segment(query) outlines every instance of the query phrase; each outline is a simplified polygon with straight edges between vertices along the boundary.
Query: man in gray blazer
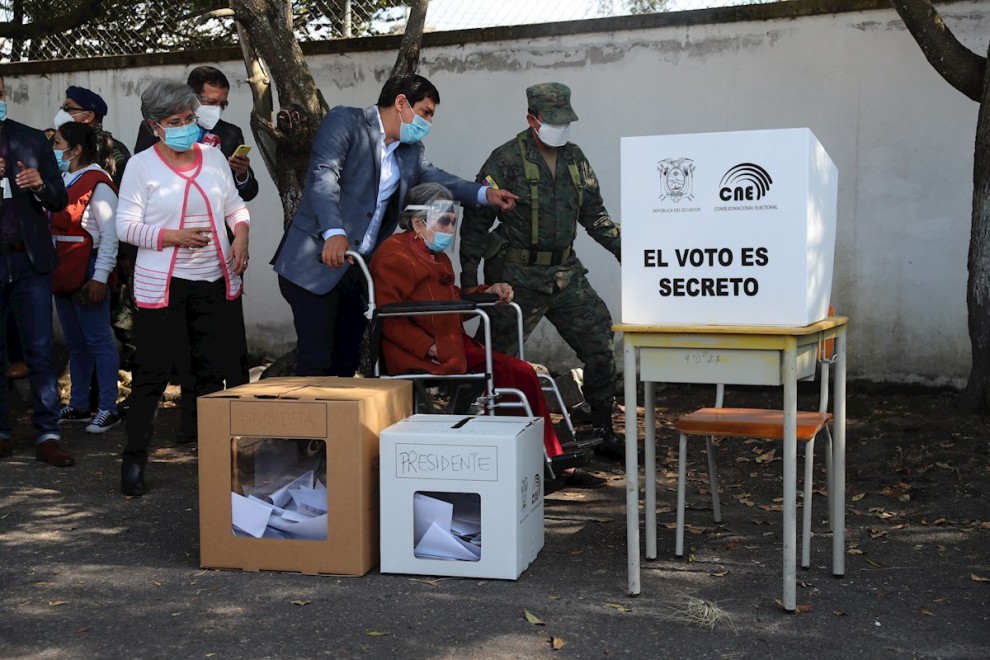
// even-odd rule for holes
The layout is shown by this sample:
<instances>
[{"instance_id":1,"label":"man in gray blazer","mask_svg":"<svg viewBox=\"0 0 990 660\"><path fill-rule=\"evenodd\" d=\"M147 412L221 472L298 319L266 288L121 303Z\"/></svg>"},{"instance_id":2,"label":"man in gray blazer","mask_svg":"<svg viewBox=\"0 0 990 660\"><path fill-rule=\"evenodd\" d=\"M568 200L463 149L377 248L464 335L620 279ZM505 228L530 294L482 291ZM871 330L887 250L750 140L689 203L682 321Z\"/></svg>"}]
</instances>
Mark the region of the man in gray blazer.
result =
<instances>
[{"instance_id":1,"label":"man in gray blazer","mask_svg":"<svg viewBox=\"0 0 990 660\"><path fill-rule=\"evenodd\" d=\"M379 243L393 233L406 191L421 182L436 182L448 187L459 202L470 207L491 204L510 211L517 197L510 192L469 182L438 169L426 159L421 139L428 133L439 98L438 90L426 78L413 74L399 74L386 81L376 105L365 109L337 106L328 113L317 132L301 202L271 262L279 276L280 291L292 309L297 336L296 375L324 375L353 376L359 363L359 346L365 323L362 276L358 268L349 268L344 251L352 249L369 258Z\"/></svg>"}]
</instances>

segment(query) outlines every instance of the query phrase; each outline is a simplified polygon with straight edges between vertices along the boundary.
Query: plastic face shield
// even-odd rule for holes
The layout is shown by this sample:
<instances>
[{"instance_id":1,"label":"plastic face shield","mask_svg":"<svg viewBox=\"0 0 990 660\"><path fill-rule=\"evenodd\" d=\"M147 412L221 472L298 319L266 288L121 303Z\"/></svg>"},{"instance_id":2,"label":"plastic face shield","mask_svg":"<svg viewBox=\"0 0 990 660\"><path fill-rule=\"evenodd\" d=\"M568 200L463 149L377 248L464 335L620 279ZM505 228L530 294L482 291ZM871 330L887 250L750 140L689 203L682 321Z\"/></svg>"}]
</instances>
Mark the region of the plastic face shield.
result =
<instances>
[{"instance_id":1,"label":"plastic face shield","mask_svg":"<svg viewBox=\"0 0 990 660\"><path fill-rule=\"evenodd\" d=\"M404 208L404 212L410 213L424 220L427 230L432 232L453 233L462 218L463 209L459 203L451 200L438 200L426 205L410 205Z\"/></svg>"}]
</instances>

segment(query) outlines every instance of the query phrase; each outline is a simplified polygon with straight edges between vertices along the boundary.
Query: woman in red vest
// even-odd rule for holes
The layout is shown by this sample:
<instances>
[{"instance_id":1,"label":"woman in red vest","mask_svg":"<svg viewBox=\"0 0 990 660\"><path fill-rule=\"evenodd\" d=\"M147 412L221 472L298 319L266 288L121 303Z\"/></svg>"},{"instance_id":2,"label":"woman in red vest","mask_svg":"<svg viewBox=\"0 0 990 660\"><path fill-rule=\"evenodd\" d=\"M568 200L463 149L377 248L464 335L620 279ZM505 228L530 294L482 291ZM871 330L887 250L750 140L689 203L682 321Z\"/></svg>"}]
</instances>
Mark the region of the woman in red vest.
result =
<instances>
[{"instance_id":1,"label":"woman in red vest","mask_svg":"<svg viewBox=\"0 0 990 660\"><path fill-rule=\"evenodd\" d=\"M110 278L115 266L118 244L115 225L117 191L108 172L100 165L112 157L112 145L107 134L83 123L69 122L57 128L54 139L55 155L61 169L69 200L66 210L51 214L51 230L60 262L51 275L55 305L69 351L71 390L69 403L60 411L59 424L86 423L85 431L93 433L102 433L120 424L117 407L119 357L111 330L108 291ZM99 389L99 409L94 417L89 410L89 390L94 368Z\"/></svg>"}]
</instances>

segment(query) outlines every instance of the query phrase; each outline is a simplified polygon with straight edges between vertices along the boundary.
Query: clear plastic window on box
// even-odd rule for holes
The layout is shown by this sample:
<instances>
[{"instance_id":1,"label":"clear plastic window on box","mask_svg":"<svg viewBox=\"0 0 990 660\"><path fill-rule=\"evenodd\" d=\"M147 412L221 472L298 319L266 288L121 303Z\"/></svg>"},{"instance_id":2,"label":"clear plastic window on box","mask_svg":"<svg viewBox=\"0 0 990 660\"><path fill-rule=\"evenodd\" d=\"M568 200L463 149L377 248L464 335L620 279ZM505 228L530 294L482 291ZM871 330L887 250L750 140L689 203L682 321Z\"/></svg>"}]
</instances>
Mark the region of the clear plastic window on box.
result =
<instances>
[{"instance_id":1,"label":"clear plastic window on box","mask_svg":"<svg viewBox=\"0 0 990 660\"><path fill-rule=\"evenodd\" d=\"M415 558L459 561L480 561L482 551L480 494L476 493L419 491L415 493L413 502L414 530L413 546Z\"/></svg>"},{"instance_id":2,"label":"clear plastic window on box","mask_svg":"<svg viewBox=\"0 0 990 660\"><path fill-rule=\"evenodd\" d=\"M300 540L326 540L328 536L327 493L327 459L326 444L324 440L234 437L231 441L232 460L231 493L232 532L234 536L260 538Z\"/></svg>"}]
</instances>

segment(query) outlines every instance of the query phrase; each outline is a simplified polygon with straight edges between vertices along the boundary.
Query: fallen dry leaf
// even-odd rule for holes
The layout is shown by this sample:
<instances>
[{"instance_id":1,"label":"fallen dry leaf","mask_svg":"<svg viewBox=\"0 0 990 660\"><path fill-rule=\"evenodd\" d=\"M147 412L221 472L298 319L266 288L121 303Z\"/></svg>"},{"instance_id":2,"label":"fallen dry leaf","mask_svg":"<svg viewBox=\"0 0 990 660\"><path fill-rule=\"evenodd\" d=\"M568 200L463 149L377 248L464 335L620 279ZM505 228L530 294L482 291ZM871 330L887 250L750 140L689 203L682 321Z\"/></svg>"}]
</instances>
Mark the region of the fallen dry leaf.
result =
<instances>
[{"instance_id":1,"label":"fallen dry leaf","mask_svg":"<svg viewBox=\"0 0 990 660\"><path fill-rule=\"evenodd\" d=\"M710 576L719 577L723 577L729 574L729 570L725 570L721 571L715 572L710 573Z\"/></svg>"},{"instance_id":2,"label":"fallen dry leaf","mask_svg":"<svg viewBox=\"0 0 990 660\"><path fill-rule=\"evenodd\" d=\"M982 577L975 574L971 574L970 577L971 580L977 582L990 583L990 578Z\"/></svg>"},{"instance_id":3,"label":"fallen dry leaf","mask_svg":"<svg viewBox=\"0 0 990 660\"><path fill-rule=\"evenodd\" d=\"M919 610L919 613L924 616L934 616L934 614L930 611L926 609L923 608Z\"/></svg>"},{"instance_id":4,"label":"fallen dry leaf","mask_svg":"<svg viewBox=\"0 0 990 660\"><path fill-rule=\"evenodd\" d=\"M837 610L833 611L833 613L835 616L839 617L843 616L847 616L847 613L843 611Z\"/></svg>"},{"instance_id":5,"label":"fallen dry leaf","mask_svg":"<svg viewBox=\"0 0 990 660\"><path fill-rule=\"evenodd\" d=\"M55 607L67 604L68 602L69 601L58 600L54 600L52 601L48 601L48 605L52 607Z\"/></svg>"},{"instance_id":6,"label":"fallen dry leaf","mask_svg":"<svg viewBox=\"0 0 990 660\"><path fill-rule=\"evenodd\" d=\"M856 555L862 555L863 551L862 550L858 548L852 547L847 550L847 554Z\"/></svg>"},{"instance_id":7,"label":"fallen dry leaf","mask_svg":"<svg viewBox=\"0 0 990 660\"><path fill-rule=\"evenodd\" d=\"M809 604L797 604L795 610L798 613L805 613L813 611L813 606Z\"/></svg>"},{"instance_id":8,"label":"fallen dry leaf","mask_svg":"<svg viewBox=\"0 0 990 660\"><path fill-rule=\"evenodd\" d=\"M865 497L865 493L859 493L854 495L850 498L851 500L852 501L857 501L861 500Z\"/></svg>"},{"instance_id":9,"label":"fallen dry leaf","mask_svg":"<svg viewBox=\"0 0 990 660\"><path fill-rule=\"evenodd\" d=\"M528 610L524 609L524 615L527 621L531 624L540 626L545 625L539 618Z\"/></svg>"},{"instance_id":10,"label":"fallen dry leaf","mask_svg":"<svg viewBox=\"0 0 990 660\"><path fill-rule=\"evenodd\" d=\"M299 606L304 606L309 604L313 601L307 600L294 600L289 602L291 602L291 604Z\"/></svg>"},{"instance_id":11,"label":"fallen dry leaf","mask_svg":"<svg viewBox=\"0 0 990 660\"><path fill-rule=\"evenodd\" d=\"M561 650L565 646L565 642L563 639L556 637L550 637L550 643L551 647L553 651Z\"/></svg>"},{"instance_id":12,"label":"fallen dry leaf","mask_svg":"<svg viewBox=\"0 0 990 660\"><path fill-rule=\"evenodd\" d=\"M615 609L622 612L628 612L632 610L618 603L613 603L607 602L602 604L603 606Z\"/></svg>"},{"instance_id":13,"label":"fallen dry leaf","mask_svg":"<svg viewBox=\"0 0 990 660\"><path fill-rule=\"evenodd\" d=\"M76 634L81 634L89 632L90 629L87 627L83 627L76 630Z\"/></svg>"},{"instance_id":14,"label":"fallen dry leaf","mask_svg":"<svg viewBox=\"0 0 990 660\"><path fill-rule=\"evenodd\" d=\"M387 636L391 634L388 632L376 631L369 631L365 634L368 636L377 637Z\"/></svg>"}]
</instances>

